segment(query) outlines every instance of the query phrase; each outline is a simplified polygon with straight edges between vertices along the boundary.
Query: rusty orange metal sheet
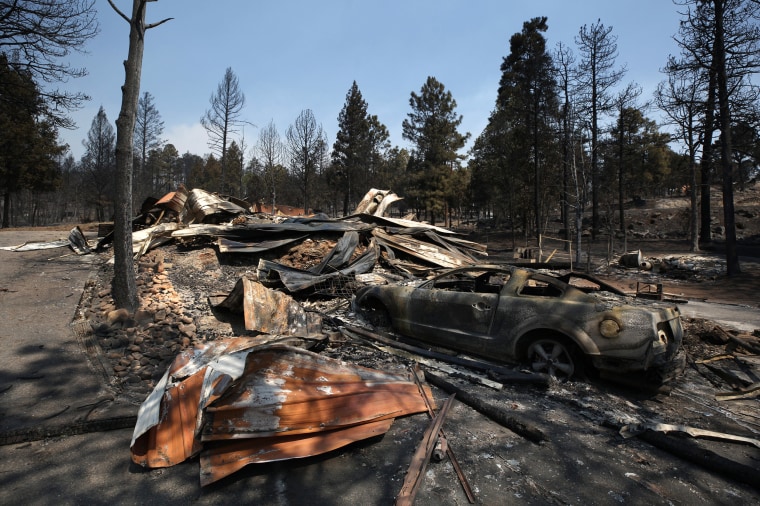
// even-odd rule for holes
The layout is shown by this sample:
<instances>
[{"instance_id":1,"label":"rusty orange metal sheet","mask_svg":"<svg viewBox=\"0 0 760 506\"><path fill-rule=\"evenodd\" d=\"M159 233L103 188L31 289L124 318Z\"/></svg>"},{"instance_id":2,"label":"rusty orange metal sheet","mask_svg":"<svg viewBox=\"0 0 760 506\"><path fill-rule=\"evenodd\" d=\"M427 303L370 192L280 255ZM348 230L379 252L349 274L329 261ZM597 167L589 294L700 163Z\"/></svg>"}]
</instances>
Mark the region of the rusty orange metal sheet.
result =
<instances>
[{"instance_id":1,"label":"rusty orange metal sheet","mask_svg":"<svg viewBox=\"0 0 760 506\"><path fill-rule=\"evenodd\" d=\"M392 373L354 365L298 348L279 344L256 344L256 338L236 338L211 342L206 346L180 354L140 409L131 447L133 461L147 467L168 467L208 449L203 470L210 483L250 463L316 455L387 431L394 417L427 411L424 398L409 373ZM426 384L424 393L432 397Z\"/></svg>"},{"instance_id":2,"label":"rusty orange metal sheet","mask_svg":"<svg viewBox=\"0 0 760 506\"><path fill-rule=\"evenodd\" d=\"M394 420L388 419L345 428L311 434L303 434L252 439L224 441L207 446L201 453L200 462L200 481L202 486L208 485L233 473L249 464L271 462L295 458L300 458L322 454L342 447L354 442L385 434Z\"/></svg>"},{"instance_id":3,"label":"rusty orange metal sheet","mask_svg":"<svg viewBox=\"0 0 760 506\"><path fill-rule=\"evenodd\" d=\"M208 421L203 432L203 440L258 437L284 432L291 433L316 432L425 411L426 407L417 387L407 374L393 374L349 364L298 349L286 350L266 350L250 355L242 378L226 392L224 396L207 408Z\"/></svg>"},{"instance_id":4,"label":"rusty orange metal sheet","mask_svg":"<svg viewBox=\"0 0 760 506\"><path fill-rule=\"evenodd\" d=\"M165 395L163 404L164 416L159 423L138 438L132 446L132 460L136 463L150 468L169 467L198 453L201 449L201 444L195 436L195 429L205 369L168 390Z\"/></svg>"}]
</instances>

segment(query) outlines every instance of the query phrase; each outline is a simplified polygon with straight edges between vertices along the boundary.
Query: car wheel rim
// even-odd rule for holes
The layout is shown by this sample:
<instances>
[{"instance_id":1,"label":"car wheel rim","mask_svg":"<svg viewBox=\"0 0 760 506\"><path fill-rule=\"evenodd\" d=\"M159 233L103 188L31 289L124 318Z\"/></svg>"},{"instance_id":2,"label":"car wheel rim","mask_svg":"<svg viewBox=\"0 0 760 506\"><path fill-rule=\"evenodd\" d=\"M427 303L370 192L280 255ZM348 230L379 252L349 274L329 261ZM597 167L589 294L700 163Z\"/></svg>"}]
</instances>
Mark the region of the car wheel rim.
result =
<instances>
[{"instance_id":1,"label":"car wheel rim","mask_svg":"<svg viewBox=\"0 0 760 506\"><path fill-rule=\"evenodd\" d=\"M567 348L561 343L554 341L538 341L531 346L528 354L532 370L536 372L542 372L556 378L565 380L571 378L575 370L574 362Z\"/></svg>"}]
</instances>

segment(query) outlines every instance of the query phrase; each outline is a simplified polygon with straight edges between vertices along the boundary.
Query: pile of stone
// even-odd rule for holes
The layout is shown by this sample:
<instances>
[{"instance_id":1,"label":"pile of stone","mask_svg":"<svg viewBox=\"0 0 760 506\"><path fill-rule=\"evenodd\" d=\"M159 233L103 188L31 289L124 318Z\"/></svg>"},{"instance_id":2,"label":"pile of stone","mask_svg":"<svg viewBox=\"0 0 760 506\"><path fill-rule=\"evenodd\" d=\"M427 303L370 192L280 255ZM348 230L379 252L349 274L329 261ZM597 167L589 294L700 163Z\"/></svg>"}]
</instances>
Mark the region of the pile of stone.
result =
<instances>
[{"instance_id":1,"label":"pile of stone","mask_svg":"<svg viewBox=\"0 0 760 506\"><path fill-rule=\"evenodd\" d=\"M163 253L158 251L141 258L138 267L137 283L140 305L133 315L122 309L116 309L110 287L101 288L108 280L108 276L101 276L100 287L95 286L87 308L83 309L83 316L90 321L95 339L101 350L106 363L106 373L112 377L112 385L120 390L127 386L129 391L138 395L149 392L161 377L169 363L183 350L192 346L200 340L193 318L184 313L182 303L165 271L166 267Z\"/></svg>"}]
</instances>

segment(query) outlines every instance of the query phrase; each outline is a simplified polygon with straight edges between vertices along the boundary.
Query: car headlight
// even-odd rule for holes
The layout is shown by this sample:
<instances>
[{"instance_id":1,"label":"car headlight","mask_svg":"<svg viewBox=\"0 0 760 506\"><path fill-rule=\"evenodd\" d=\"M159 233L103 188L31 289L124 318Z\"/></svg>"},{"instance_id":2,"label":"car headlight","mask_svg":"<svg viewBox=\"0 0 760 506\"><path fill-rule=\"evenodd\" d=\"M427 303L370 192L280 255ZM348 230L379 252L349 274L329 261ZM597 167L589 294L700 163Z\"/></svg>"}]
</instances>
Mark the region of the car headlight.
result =
<instances>
[{"instance_id":1,"label":"car headlight","mask_svg":"<svg viewBox=\"0 0 760 506\"><path fill-rule=\"evenodd\" d=\"M599 329L601 335L606 338L612 338L617 337L621 330L621 326L616 320L612 319L605 319L600 322Z\"/></svg>"}]
</instances>

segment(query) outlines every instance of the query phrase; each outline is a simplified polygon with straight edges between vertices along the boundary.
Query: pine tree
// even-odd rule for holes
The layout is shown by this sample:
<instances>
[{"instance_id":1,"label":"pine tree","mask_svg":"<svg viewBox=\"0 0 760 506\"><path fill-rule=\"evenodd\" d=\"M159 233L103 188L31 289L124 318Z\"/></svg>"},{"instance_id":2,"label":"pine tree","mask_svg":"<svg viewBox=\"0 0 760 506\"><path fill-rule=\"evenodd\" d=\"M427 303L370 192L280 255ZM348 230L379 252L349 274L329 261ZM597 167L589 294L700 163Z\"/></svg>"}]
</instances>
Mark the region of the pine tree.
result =
<instances>
[{"instance_id":1,"label":"pine tree","mask_svg":"<svg viewBox=\"0 0 760 506\"><path fill-rule=\"evenodd\" d=\"M280 188L286 176L286 171L283 165L284 153L284 147L274 122L270 121L268 125L259 132L259 137L256 146L256 151L258 154L258 159L261 166L260 175L264 185L264 189L265 203L271 204L272 213L274 213Z\"/></svg>"},{"instance_id":2,"label":"pine tree","mask_svg":"<svg viewBox=\"0 0 760 506\"><path fill-rule=\"evenodd\" d=\"M73 123L66 113L80 106L82 102L90 98L84 93L58 89L53 84L66 82L71 78L87 76L86 69L73 67L68 63L67 58L73 51L83 52L87 41L98 34L97 9L93 0L72 0L62 1L38 0L0 1L0 46L3 55L13 55L14 64L32 80L39 85L46 83L39 90L40 99L47 105L47 120L57 127L72 127ZM6 89L8 83L0 77L0 89Z\"/></svg>"},{"instance_id":3,"label":"pine tree","mask_svg":"<svg viewBox=\"0 0 760 506\"><path fill-rule=\"evenodd\" d=\"M510 137L508 158L512 161L508 170L514 171L514 179L522 181L522 187L533 195L533 218L537 237L542 231L542 202L557 201L556 197L551 198L545 191L552 187L543 183L545 168L557 165L552 160L557 150L554 141L554 133L558 110L557 84L554 77L552 56L547 52L545 39L542 34L548 29L547 17L537 17L523 24L523 30L510 38L510 54L504 58L501 68L502 73L496 105L498 113L492 118L505 122L499 129Z\"/></svg>"},{"instance_id":4,"label":"pine tree","mask_svg":"<svg viewBox=\"0 0 760 506\"><path fill-rule=\"evenodd\" d=\"M435 224L436 216L445 214L452 187L447 184L447 178L452 177L452 172L459 169L462 157L458 152L466 143L470 133L462 135L457 130L462 121L462 116L455 113L457 103L444 85L429 75L419 94L412 92L409 102L412 110L402 124L403 138L410 141L414 146L409 162L409 179L407 193L415 204L429 213L431 223Z\"/></svg>"},{"instance_id":5,"label":"pine tree","mask_svg":"<svg viewBox=\"0 0 760 506\"><path fill-rule=\"evenodd\" d=\"M625 67L615 68L615 60L617 56L617 37L612 34L612 27L605 27L601 20L589 26L585 25L580 29L576 42L581 55L578 75L583 105L591 127L591 154L592 238L595 238L600 225L599 210L599 199L603 188L600 181L599 156L600 133L602 129L599 123L602 116L612 110L614 102L611 90L619 83L626 71Z\"/></svg>"},{"instance_id":6,"label":"pine tree","mask_svg":"<svg viewBox=\"0 0 760 506\"><path fill-rule=\"evenodd\" d=\"M346 101L338 117L338 130L332 153L332 161L335 178L334 187L343 190L343 214L347 216L350 207L355 206L358 200L367 190L367 172L371 162L370 125L367 107L355 80L346 96Z\"/></svg>"},{"instance_id":7,"label":"pine tree","mask_svg":"<svg viewBox=\"0 0 760 506\"><path fill-rule=\"evenodd\" d=\"M160 183L157 174L148 170L147 162L149 153L153 150L161 148L165 141L161 137L163 133L164 123L154 102L154 98L147 90L139 98L135 124L134 145L136 160L133 177L133 184L135 201L140 202L145 198L158 190Z\"/></svg>"},{"instance_id":8,"label":"pine tree","mask_svg":"<svg viewBox=\"0 0 760 506\"><path fill-rule=\"evenodd\" d=\"M230 137L240 123L240 115L245 103L245 96L241 90L238 79L231 67L228 67L222 80L219 84L215 93L211 95L210 102L211 107L201 119L201 123L208 133L209 137L209 146L219 157L221 164L220 180L218 184L219 190L224 193L229 192L227 177L227 150L229 146Z\"/></svg>"},{"instance_id":9,"label":"pine tree","mask_svg":"<svg viewBox=\"0 0 760 506\"><path fill-rule=\"evenodd\" d=\"M0 82L4 84L0 88L0 189L4 198L2 228L10 227L11 211L11 198L21 190L48 191L54 188L59 181L58 166L55 160L65 149L57 143L57 130L53 121L47 116L43 98L30 73L15 65L9 64L4 55L0 53Z\"/></svg>"},{"instance_id":10,"label":"pine tree","mask_svg":"<svg viewBox=\"0 0 760 506\"><path fill-rule=\"evenodd\" d=\"M86 138L83 142L85 151L80 164L83 174L84 190L87 196L86 200L96 209L96 219L101 221L110 219L113 213L115 198L116 159L115 161L116 134L106 115L105 109L101 106L92 122Z\"/></svg>"},{"instance_id":11,"label":"pine tree","mask_svg":"<svg viewBox=\"0 0 760 506\"><path fill-rule=\"evenodd\" d=\"M307 109L302 111L286 132L286 148L290 172L296 181L301 194L303 208L307 212L313 204L316 191L315 186L319 174L324 165L324 157L326 153L327 141L321 125L318 125L311 109Z\"/></svg>"}]
</instances>

